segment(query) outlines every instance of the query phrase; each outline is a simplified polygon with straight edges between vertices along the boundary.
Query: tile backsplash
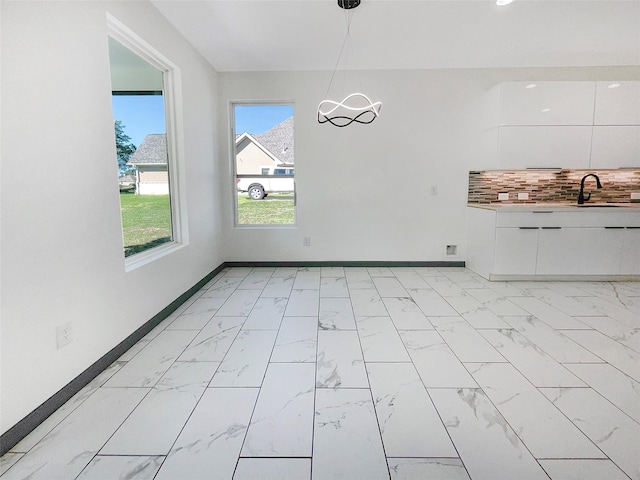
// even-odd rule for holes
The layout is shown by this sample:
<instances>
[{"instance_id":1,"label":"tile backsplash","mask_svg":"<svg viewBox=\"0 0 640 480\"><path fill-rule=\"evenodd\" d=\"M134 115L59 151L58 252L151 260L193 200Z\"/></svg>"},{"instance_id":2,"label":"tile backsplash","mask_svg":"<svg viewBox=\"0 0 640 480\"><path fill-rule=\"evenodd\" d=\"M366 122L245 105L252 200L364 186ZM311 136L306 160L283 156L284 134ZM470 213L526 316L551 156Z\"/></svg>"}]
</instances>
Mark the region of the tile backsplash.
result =
<instances>
[{"instance_id":1,"label":"tile backsplash","mask_svg":"<svg viewBox=\"0 0 640 480\"><path fill-rule=\"evenodd\" d=\"M522 204L551 203L564 204L577 202L581 179L586 175L592 173L599 177L603 188L597 190L595 178L590 177L585 180L585 196L591 192L590 203L640 203L637 199L631 200L631 193L640 193L640 169L608 169L584 170L562 169L533 169L525 170L469 171L468 204Z\"/></svg>"}]
</instances>

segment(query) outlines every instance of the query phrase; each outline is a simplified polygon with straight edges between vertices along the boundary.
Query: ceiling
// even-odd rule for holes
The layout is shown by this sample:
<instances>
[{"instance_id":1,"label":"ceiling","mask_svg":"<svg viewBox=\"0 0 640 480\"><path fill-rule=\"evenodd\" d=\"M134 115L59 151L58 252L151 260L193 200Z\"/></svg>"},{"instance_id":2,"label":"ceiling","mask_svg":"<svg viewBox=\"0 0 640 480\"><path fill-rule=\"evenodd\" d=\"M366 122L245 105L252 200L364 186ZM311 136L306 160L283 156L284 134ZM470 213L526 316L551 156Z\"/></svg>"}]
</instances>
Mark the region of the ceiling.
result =
<instances>
[{"instance_id":1,"label":"ceiling","mask_svg":"<svg viewBox=\"0 0 640 480\"><path fill-rule=\"evenodd\" d=\"M363 0L360 6L348 12L339 7L335 0L151 0L155 6L219 72L334 70L345 35L348 15L351 15L350 40L341 68L358 69L405 69L640 65L640 0L516 0L510 5L498 7L493 0Z\"/></svg>"}]
</instances>

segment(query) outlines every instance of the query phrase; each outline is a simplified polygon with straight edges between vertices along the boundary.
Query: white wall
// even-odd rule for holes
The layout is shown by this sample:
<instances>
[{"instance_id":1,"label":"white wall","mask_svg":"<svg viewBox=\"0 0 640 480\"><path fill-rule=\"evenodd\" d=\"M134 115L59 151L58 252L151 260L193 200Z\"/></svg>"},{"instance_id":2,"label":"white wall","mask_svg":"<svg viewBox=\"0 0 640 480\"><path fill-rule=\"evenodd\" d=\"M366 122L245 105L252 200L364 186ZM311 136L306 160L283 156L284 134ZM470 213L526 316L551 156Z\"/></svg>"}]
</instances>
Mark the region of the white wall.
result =
<instances>
[{"instance_id":1,"label":"white wall","mask_svg":"<svg viewBox=\"0 0 640 480\"><path fill-rule=\"evenodd\" d=\"M340 129L316 123L315 110L326 89L331 73L216 74L147 2L2 2L2 155L1 418L0 431L6 431L224 260L443 260L445 243L461 245L459 260L464 260L467 174L480 154L484 95L490 87L506 80L549 79L638 79L638 69L506 70L464 70L373 72L362 75L366 93L384 102L382 116L372 125ZM124 270L110 94L106 18L107 10L182 69L189 246L126 274ZM285 229L237 229L233 227L233 186L230 170L228 100L261 100L294 100L296 104L296 178L299 192L298 227ZM74 341L68 346L56 351L55 326L71 321ZM302 247L303 236L312 236L312 247ZM437 185L438 196L430 196L430 185Z\"/></svg>"},{"instance_id":2,"label":"white wall","mask_svg":"<svg viewBox=\"0 0 640 480\"><path fill-rule=\"evenodd\" d=\"M220 240L221 197L217 179L222 175L216 162L216 73L148 2L36 2L2 2L2 193L1 432L7 430L225 260ZM111 104L107 39L107 10L181 68L184 99L184 145L190 245L151 263L125 274L121 230ZM74 342L57 351L55 326L71 321Z\"/></svg>"},{"instance_id":3,"label":"white wall","mask_svg":"<svg viewBox=\"0 0 640 480\"><path fill-rule=\"evenodd\" d=\"M331 72L292 73L221 74L220 105L236 100L294 100L297 207L297 227L285 229L233 227L233 208L226 208L225 225L228 260L256 260L257 246L261 260L442 260L446 244L460 244L464 237L464 223L450 218L451 212L463 212L466 201L466 178L467 160L480 136L470 115L475 111L484 86L470 79L461 81L445 72L368 72L362 74L365 92L383 103L381 116L369 125L354 125L344 128L317 124L316 109L327 89ZM228 127L221 121L219 135L229 138ZM311 247L303 247L304 236L311 236ZM438 196L430 195L431 184L438 187ZM230 159L226 147L219 157ZM231 201L234 193L229 189L226 194Z\"/></svg>"},{"instance_id":4,"label":"white wall","mask_svg":"<svg viewBox=\"0 0 640 480\"><path fill-rule=\"evenodd\" d=\"M316 108L325 95L330 76L328 72L228 73L220 73L220 108L235 100L291 100L295 102L296 183L298 198L296 228L233 228L233 210L230 203L226 208L224 225L228 260L314 260L421 261L464 260L466 245L466 210L468 171L485 166L487 117L491 114L492 87L506 80L620 79L638 77L640 69L619 68L448 70L360 72L363 92L384 103L380 117L369 125L354 125L342 128L316 122ZM220 159L230 165L229 140L221 143ZM446 244L458 244L458 257L445 257ZM221 120L219 138L229 138L228 121ZM231 203L234 193L228 180L226 195ZM311 246L303 246L304 236L311 236ZM437 195L431 195L431 186L437 187ZM340 72L333 83L340 84Z\"/></svg>"}]
</instances>

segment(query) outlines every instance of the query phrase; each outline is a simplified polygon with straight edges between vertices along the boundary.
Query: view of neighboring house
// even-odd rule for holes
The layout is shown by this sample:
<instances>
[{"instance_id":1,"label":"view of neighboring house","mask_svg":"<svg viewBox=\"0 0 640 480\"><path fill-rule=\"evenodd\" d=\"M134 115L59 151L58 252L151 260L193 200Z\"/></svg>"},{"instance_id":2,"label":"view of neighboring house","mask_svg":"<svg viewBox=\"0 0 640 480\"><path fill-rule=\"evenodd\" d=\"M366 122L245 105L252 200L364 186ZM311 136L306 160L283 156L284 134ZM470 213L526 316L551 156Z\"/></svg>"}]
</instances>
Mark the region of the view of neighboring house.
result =
<instances>
[{"instance_id":1,"label":"view of neighboring house","mask_svg":"<svg viewBox=\"0 0 640 480\"><path fill-rule=\"evenodd\" d=\"M128 163L136 167L136 193L144 195L147 194L169 194L166 134L150 134L145 137L143 141L131 157Z\"/></svg>"},{"instance_id":2,"label":"view of neighboring house","mask_svg":"<svg viewBox=\"0 0 640 480\"><path fill-rule=\"evenodd\" d=\"M126 174L119 177L119 183L120 189L121 191L126 190L135 190L135 188L136 180L135 175L130 174Z\"/></svg>"},{"instance_id":3,"label":"view of neighboring house","mask_svg":"<svg viewBox=\"0 0 640 480\"><path fill-rule=\"evenodd\" d=\"M294 163L294 122L292 116L264 133L252 135L245 132L236 136L236 174L243 175L267 174L270 167L291 167Z\"/></svg>"},{"instance_id":4,"label":"view of neighboring house","mask_svg":"<svg viewBox=\"0 0 640 480\"><path fill-rule=\"evenodd\" d=\"M278 167L292 167L294 163L294 122L292 116L264 133L252 135L245 132L236 137L236 162L237 174L269 174L269 168ZM131 157L128 163L136 168L135 182L137 194L169 194L166 134L148 134Z\"/></svg>"}]
</instances>

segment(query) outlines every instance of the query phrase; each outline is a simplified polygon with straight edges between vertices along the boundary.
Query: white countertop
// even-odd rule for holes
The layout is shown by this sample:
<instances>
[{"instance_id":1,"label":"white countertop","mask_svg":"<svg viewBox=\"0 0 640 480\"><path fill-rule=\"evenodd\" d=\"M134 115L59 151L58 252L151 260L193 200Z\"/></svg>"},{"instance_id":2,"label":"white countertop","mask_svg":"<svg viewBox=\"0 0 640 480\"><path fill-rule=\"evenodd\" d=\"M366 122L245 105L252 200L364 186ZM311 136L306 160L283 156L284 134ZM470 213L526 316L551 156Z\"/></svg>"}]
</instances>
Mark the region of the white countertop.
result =
<instances>
[{"instance_id":1,"label":"white countertop","mask_svg":"<svg viewBox=\"0 0 640 480\"><path fill-rule=\"evenodd\" d=\"M633 203L621 203L603 204L587 203L583 205L579 205L574 203L570 204L555 203L525 204L468 204L467 206L471 208L475 208L498 211L515 211L519 212L540 211L596 211L601 212L605 211L636 210L640 211L640 201Z\"/></svg>"}]
</instances>

